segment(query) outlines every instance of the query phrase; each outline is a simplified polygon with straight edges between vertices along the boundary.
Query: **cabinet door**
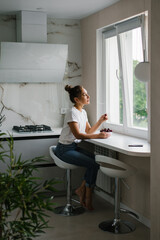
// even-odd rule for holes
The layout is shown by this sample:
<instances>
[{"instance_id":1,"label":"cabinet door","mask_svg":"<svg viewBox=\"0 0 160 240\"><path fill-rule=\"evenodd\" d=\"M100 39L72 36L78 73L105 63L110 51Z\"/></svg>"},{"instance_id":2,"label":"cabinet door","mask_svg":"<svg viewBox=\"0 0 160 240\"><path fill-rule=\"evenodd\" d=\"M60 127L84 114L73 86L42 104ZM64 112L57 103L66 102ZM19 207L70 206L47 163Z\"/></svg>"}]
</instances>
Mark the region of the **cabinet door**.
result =
<instances>
[{"instance_id":1,"label":"cabinet door","mask_svg":"<svg viewBox=\"0 0 160 240\"><path fill-rule=\"evenodd\" d=\"M27 159L31 159L35 157L44 156L48 163L48 161L54 162L53 161L49 154L49 147L52 145L57 145L58 141L58 138L52 138L54 139L49 138L47 139L35 139L27 140L15 141L14 144L15 154L22 154L22 159L26 160Z\"/></svg>"},{"instance_id":2,"label":"cabinet door","mask_svg":"<svg viewBox=\"0 0 160 240\"><path fill-rule=\"evenodd\" d=\"M58 141L58 138L52 138L54 139L48 138L50 139L36 139L24 140L20 140L14 141L14 153L17 158L18 158L21 153L21 159L23 160L27 160L31 159L35 157L44 156L44 159L46 159L46 163L48 163L48 161L53 162L53 158L52 160L49 154L49 147L52 145L56 145ZM6 164L10 161L7 157L5 160L5 164L4 165L1 161L0 163L0 167L1 171L5 170L6 168ZM4 149L8 151L9 150L7 141L3 142ZM44 163L45 165L45 162Z\"/></svg>"},{"instance_id":3,"label":"cabinet door","mask_svg":"<svg viewBox=\"0 0 160 240\"><path fill-rule=\"evenodd\" d=\"M52 138L48 139L38 139L24 140L20 140L14 141L14 152L17 157L17 159L21 153L22 155L22 159L25 160L40 156L45 156L46 160L46 164L49 161L53 163L53 159L50 157L49 152L49 147L53 145L57 145L58 139L59 138L55 138L51 139ZM48 179L48 180L53 178L57 180L62 181L60 183L55 185L55 188L60 191L62 191L66 190L67 186L66 181L66 171L56 166L52 167L45 167L45 163L44 161L44 166L37 169L37 170L34 174L35 178L36 177L42 178L38 181L42 182ZM84 169L85 168L78 168L73 171L72 172L72 185L73 189L78 187L83 179ZM6 164L5 164L0 161L0 172L4 172L6 169ZM7 151L8 147L8 146L7 142L4 142L4 147ZM9 163L9 159L7 157L5 163Z\"/></svg>"}]
</instances>

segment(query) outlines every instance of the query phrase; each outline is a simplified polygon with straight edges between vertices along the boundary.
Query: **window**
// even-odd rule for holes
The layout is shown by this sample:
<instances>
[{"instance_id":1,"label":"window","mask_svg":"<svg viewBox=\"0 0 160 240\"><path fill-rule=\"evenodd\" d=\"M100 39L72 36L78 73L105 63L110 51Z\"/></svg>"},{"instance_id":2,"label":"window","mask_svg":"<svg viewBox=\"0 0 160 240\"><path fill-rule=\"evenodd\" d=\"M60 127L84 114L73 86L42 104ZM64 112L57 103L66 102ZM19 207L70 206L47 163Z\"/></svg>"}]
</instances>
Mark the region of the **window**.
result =
<instances>
[{"instance_id":1,"label":"window","mask_svg":"<svg viewBox=\"0 0 160 240\"><path fill-rule=\"evenodd\" d=\"M146 137L148 128L147 115L147 84L136 79L134 72L135 67L139 62L143 62L144 58L143 54L146 49L144 49L145 44L144 43L144 15L120 23L102 30L100 31L101 39L99 39L99 45L97 56L103 60L98 63L98 79L97 86L98 92L97 96L98 110L98 115L107 112L109 118L106 125L113 130L141 137Z\"/></svg>"}]
</instances>

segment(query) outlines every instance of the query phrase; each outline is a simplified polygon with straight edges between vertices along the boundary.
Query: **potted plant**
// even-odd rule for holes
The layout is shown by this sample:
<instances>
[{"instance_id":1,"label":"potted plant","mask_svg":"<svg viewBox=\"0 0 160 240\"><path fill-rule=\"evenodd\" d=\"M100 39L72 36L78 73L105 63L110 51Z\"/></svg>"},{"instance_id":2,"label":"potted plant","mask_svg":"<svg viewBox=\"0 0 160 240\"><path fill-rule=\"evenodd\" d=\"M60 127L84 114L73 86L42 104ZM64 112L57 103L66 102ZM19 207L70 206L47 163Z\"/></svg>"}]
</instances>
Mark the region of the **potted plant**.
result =
<instances>
[{"instance_id":1,"label":"potted plant","mask_svg":"<svg viewBox=\"0 0 160 240\"><path fill-rule=\"evenodd\" d=\"M46 190L55 191L53 185L57 183L54 179L49 181L44 181L44 183L38 183L37 178L33 177L34 172L38 170L35 165L43 161L44 161L43 157L39 157L29 160L22 160L21 155L16 157L13 151L14 146L14 142L11 136L7 139L8 145L8 151L4 150L3 133L0 133L0 164L7 164L5 172L0 171L0 240L13 240L17 239L26 240L30 240L38 236L42 233L44 233L44 229L48 227L49 215L45 212L53 210L53 204L50 198L46 198Z\"/></svg>"}]
</instances>

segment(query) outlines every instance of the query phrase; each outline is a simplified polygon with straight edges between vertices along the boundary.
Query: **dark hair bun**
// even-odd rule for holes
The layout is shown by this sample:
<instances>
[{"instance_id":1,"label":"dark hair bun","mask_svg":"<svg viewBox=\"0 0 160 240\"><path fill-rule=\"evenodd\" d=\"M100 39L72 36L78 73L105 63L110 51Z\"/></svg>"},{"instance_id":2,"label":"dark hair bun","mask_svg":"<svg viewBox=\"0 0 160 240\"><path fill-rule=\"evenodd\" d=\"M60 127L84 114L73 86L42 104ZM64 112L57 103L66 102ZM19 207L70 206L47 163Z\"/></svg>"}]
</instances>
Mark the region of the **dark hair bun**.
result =
<instances>
[{"instance_id":1,"label":"dark hair bun","mask_svg":"<svg viewBox=\"0 0 160 240\"><path fill-rule=\"evenodd\" d=\"M65 88L66 91L70 93L70 92L72 88L70 85L66 85Z\"/></svg>"}]
</instances>

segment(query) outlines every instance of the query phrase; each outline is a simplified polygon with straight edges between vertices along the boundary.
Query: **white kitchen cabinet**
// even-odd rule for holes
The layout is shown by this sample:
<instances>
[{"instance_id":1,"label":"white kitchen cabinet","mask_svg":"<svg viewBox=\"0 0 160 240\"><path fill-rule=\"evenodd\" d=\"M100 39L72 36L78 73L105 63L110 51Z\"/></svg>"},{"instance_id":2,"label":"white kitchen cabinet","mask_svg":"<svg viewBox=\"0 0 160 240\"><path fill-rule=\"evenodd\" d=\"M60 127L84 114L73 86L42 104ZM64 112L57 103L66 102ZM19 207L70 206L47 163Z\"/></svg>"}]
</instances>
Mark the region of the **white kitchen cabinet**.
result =
<instances>
[{"instance_id":1,"label":"white kitchen cabinet","mask_svg":"<svg viewBox=\"0 0 160 240\"><path fill-rule=\"evenodd\" d=\"M22 160L33 159L31 158L42 156L46 159L46 164L48 160L49 161L52 162L54 161L50 158L49 151L49 147L52 145L56 145L58 141L58 138L51 138L45 139L41 138L43 139L34 139L18 140L14 140L14 152L16 157L18 158L18 157L21 153L21 156ZM8 144L6 140L3 144L4 144L4 147L7 151L8 147ZM8 159L5 160L8 162ZM45 165L45 162L44 163Z\"/></svg>"},{"instance_id":2,"label":"white kitchen cabinet","mask_svg":"<svg viewBox=\"0 0 160 240\"><path fill-rule=\"evenodd\" d=\"M22 159L26 160L27 159L31 159L35 157L44 156L46 159L46 164L48 160L53 162L49 154L49 147L52 145L57 145L58 139L59 138L49 138L45 139L41 138L43 139L30 139L14 141L15 151L16 154L21 154L22 152Z\"/></svg>"},{"instance_id":3,"label":"white kitchen cabinet","mask_svg":"<svg viewBox=\"0 0 160 240\"><path fill-rule=\"evenodd\" d=\"M54 178L61 181L62 182L57 184L56 183L55 188L60 191L66 190L66 171L56 166L45 167L47 166L45 164L54 162L52 158L50 157L49 152L49 147L52 145L56 145L58 141L58 138L49 138L31 139L27 139L27 138L23 140L14 140L14 152L17 157L17 159L20 154L22 154L22 160L32 159L32 158L40 156L44 156L46 160L46 162L42 163L45 165L37 169L37 170L34 175L34 176L39 177L42 179L38 181L44 181L48 179L48 180ZM83 167L82 169L79 168L72 171L72 184L73 188L76 188L81 183L84 171ZM0 163L0 167L1 171L5 171L6 169L6 165L1 162ZM5 149L8 149L8 146L6 140L3 144ZM6 158L6 162L9 162L9 159Z\"/></svg>"}]
</instances>

